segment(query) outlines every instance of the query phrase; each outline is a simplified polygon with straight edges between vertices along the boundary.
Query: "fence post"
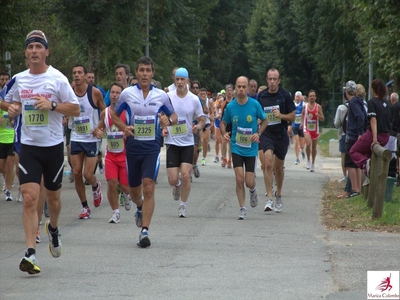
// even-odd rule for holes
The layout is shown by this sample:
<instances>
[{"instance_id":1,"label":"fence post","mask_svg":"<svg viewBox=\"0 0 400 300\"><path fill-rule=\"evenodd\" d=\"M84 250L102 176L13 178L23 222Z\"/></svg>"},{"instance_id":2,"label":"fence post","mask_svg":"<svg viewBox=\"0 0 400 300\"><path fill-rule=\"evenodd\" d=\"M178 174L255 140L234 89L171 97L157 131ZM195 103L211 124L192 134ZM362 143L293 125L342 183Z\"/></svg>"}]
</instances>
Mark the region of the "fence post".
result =
<instances>
[{"instance_id":1,"label":"fence post","mask_svg":"<svg viewBox=\"0 0 400 300\"><path fill-rule=\"evenodd\" d=\"M373 212L372 217L375 219L380 218L382 214L385 194L387 177L388 175L389 165L392 154L390 150L384 148L378 144L375 144L372 150L371 162L370 175L370 181L368 195L368 207L373 207Z\"/></svg>"}]
</instances>

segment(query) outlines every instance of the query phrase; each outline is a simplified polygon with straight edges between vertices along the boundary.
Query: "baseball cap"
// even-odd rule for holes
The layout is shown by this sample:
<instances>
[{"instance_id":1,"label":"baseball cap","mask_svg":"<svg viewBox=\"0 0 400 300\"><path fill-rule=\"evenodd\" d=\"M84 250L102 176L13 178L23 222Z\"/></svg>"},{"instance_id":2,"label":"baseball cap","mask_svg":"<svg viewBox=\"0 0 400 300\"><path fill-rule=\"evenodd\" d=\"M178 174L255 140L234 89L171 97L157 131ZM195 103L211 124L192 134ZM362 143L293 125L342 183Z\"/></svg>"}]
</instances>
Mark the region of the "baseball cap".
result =
<instances>
[{"instance_id":1,"label":"baseball cap","mask_svg":"<svg viewBox=\"0 0 400 300\"><path fill-rule=\"evenodd\" d=\"M185 68L178 68L175 73L175 77L178 77L189 78L187 69Z\"/></svg>"},{"instance_id":2,"label":"baseball cap","mask_svg":"<svg viewBox=\"0 0 400 300\"><path fill-rule=\"evenodd\" d=\"M356 88L356 83L354 81L350 80L351 81L347 81L345 87L345 91L346 91L350 94L355 94L356 92L357 86Z\"/></svg>"}]
</instances>

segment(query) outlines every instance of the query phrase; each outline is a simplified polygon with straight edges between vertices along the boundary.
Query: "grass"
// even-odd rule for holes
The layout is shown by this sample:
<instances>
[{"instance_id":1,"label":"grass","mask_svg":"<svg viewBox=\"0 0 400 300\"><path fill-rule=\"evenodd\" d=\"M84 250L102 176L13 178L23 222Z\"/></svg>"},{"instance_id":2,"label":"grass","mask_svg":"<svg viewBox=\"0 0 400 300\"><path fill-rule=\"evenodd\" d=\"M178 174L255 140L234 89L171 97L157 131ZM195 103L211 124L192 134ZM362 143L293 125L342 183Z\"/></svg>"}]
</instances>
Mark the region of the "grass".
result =
<instances>
[{"instance_id":1,"label":"grass","mask_svg":"<svg viewBox=\"0 0 400 300\"><path fill-rule=\"evenodd\" d=\"M334 181L330 181L326 183L324 190L322 218L324 225L329 229L341 229L354 231L357 230L361 230L395 232L400 232L400 187L394 187L392 202L384 202L383 213L381 219L372 219L372 213L373 209L367 207L367 200L365 200L363 195L349 199L339 199L335 196L339 194L343 191L344 185Z\"/></svg>"},{"instance_id":2,"label":"grass","mask_svg":"<svg viewBox=\"0 0 400 300\"><path fill-rule=\"evenodd\" d=\"M318 142L319 149L322 155L325 156L329 156L329 141L332 139L338 139L338 135L337 131L338 130L332 129L321 135L320 136Z\"/></svg>"},{"instance_id":3,"label":"grass","mask_svg":"<svg viewBox=\"0 0 400 300\"><path fill-rule=\"evenodd\" d=\"M400 187L395 186L393 192L392 202L384 202L382 217L379 219L372 219L372 213L373 209L367 207L367 200L365 200L363 195L349 199L339 199L335 196L342 193L344 188L344 183L339 184L336 180L332 179L325 184L324 191L322 217L323 223L327 229L338 230L363 231L374 231L395 232L400 233ZM329 140L338 138L336 129L333 129L319 136L319 153L323 156L329 156Z\"/></svg>"}]
</instances>

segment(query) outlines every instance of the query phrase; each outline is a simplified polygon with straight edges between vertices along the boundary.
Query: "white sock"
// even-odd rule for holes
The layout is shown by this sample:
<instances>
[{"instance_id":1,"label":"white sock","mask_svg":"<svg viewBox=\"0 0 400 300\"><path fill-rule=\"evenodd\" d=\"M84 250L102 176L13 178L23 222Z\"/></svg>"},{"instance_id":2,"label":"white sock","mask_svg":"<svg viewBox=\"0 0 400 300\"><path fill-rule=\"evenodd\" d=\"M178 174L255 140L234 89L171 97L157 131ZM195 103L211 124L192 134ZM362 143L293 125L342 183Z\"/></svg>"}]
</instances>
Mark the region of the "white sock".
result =
<instances>
[{"instance_id":1,"label":"white sock","mask_svg":"<svg viewBox=\"0 0 400 300\"><path fill-rule=\"evenodd\" d=\"M179 178L178 184L174 186L177 187L181 186L182 183L180 179Z\"/></svg>"},{"instance_id":2,"label":"white sock","mask_svg":"<svg viewBox=\"0 0 400 300\"><path fill-rule=\"evenodd\" d=\"M181 201L180 204L181 205L186 206L186 202Z\"/></svg>"},{"instance_id":3,"label":"white sock","mask_svg":"<svg viewBox=\"0 0 400 300\"><path fill-rule=\"evenodd\" d=\"M120 210L118 209L113 210L114 213L120 213Z\"/></svg>"}]
</instances>

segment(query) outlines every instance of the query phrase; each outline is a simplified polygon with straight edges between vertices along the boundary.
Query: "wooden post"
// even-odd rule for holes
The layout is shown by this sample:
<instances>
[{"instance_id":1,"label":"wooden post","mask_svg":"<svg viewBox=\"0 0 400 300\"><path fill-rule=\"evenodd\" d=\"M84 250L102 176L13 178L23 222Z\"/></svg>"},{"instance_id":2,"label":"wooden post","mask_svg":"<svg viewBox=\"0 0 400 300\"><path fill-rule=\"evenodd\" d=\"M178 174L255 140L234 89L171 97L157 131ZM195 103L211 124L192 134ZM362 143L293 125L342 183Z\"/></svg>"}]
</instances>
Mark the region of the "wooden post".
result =
<instances>
[{"instance_id":1,"label":"wooden post","mask_svg":"<svg viewBox=\"0 0 400 300\"><path fill-rule=\"evenodd\" d=\"M368 196L368 207L373 207L373 212L372 217L375 219L380 218L382 215L385 193L389 167L390 160L392 155L390 150L384 148L377 143L373 148L371 160L370 179L369 189Z\"/></svg>"}]
</instances>

